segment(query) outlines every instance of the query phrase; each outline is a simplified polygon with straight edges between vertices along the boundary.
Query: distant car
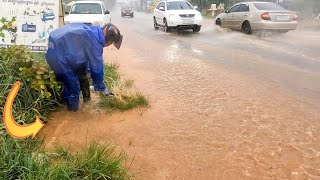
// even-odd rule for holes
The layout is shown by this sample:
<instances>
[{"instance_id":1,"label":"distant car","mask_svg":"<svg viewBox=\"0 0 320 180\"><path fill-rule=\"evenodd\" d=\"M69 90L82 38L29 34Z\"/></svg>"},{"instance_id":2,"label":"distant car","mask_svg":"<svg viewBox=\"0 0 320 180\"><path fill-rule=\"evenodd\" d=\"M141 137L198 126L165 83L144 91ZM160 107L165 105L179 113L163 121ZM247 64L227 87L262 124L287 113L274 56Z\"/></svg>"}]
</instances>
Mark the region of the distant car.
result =
<instances>
[{"instance_id":1,"label":"distant car","mask_svg":"<svg viewBox=\"0 0 320 180\"><path fill-rule=\"evenodd\" d=\"M247 34L251 34L253 31L266 30L275 30L281 32L287 32L291 30L296 30L298 23L298 17L297 13L287 10L277 4L268 2L245 2L236 4L224 13L217 16L215 23L220 26L224 28L228 28L236 30L240 30Z\"/></svg>"},{"instance_id":2,"label":"distant car","mask_svg":"<svg viewBox=\"0 0 320 180\"><path fill-rule=\"evenodd\" d=\"M106 23L112 22L111 21L111 17L110 13L105 7L104 3L101 1L78 1L74 2L71 8L69 13L65 13L70 15L65 17L65 22L66 24L73 23L83 23L90 26L102 26Z\"/></svg>"},{"instance_id":3,"label":"distant car","mask_svg":"<svg viewBox=\"0 0 320 180\"><path fill-rule=\"evenodd\" d=\"M122 7L121 11L121 15L122 17L127 16L134 17L134 11L133 7L127 6L123 6L125 7Z\"/></svg>"},{"instance_id":4,"label":"distant car","mask_svg":"<svg viewBox=\"0 0 320 180\"><path fill-rule=\"evenodd\" d=\"M200 12L195 9L197 9L196 5L194 8L188 1L184 0L165 0L159 2L154 10L154 18L153 16L154 24L154 28L157 29L160 27L163 27L164 31L168 32L172 29L191 29L195 32L199 32L201 30L202 20L202 16Z\"/></svg>"}]
</instances>

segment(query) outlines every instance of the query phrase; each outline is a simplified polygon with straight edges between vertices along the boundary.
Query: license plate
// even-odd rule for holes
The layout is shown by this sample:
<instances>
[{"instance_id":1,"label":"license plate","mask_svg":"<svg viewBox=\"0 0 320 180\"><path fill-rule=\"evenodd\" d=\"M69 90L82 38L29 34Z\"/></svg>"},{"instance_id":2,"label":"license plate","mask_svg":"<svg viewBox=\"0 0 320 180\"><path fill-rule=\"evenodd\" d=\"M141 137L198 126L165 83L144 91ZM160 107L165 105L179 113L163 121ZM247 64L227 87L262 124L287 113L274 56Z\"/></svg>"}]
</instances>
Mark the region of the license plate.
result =
<instances>
[{"instance_id":1,"label":"license plate","mask_svg":"<svg viewBox=\"0 0 320 180\"><path fill-rule=\"evenodd\" d=\"M281 21L285 21L289 20L289 15L278 15L277 18L277 20Z\"/></svg>"},{"instance_id":2,"label":"license plate","mask_svg":"<svg viewBox=\"0 0 320 180\"><path fill-rule=\"evenodd\" d=\"M195 22L192 20L185 20L184 19L183 24L193 24Z\"/></svg>"}]
</instances>

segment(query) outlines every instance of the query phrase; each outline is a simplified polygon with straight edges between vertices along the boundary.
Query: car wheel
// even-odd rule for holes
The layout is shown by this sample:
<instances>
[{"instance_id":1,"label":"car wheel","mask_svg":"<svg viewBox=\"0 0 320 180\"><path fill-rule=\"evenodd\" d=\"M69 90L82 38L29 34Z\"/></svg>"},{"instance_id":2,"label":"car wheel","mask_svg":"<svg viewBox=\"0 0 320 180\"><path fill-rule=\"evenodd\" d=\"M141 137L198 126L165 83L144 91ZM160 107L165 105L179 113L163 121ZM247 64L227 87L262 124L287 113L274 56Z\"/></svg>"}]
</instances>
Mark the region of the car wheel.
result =
<instances>
[{"instance_id":1,"label":"car wheel","mask_svg":"<svg viewBox=\"0 0 320 180\"><path fill-rule=\"evenodd\" d=\"M163 27L163 31L167 33L170 32L170 28L169 28L166 20L165 18L163 24L165 25Z\"/></svg>"},{"instance_id":2,"label":"car wheel","mask_svg":"<svg viewBox=\"0 0 320 180\"><path fill-rule=\"evenodd\" d=\"M158 25L154 16L154 28L155 30L159 29Z\"/></svg>"},{"instance_id":3,"label":"car wheel","mask_svg":"<svg viewBox=\"0 0 320 180\"><path fill-rule=\"evenodd\" d=\"M242 32L246 34L251 34L252 32L251 26L249 22L247 21L245 21L242 26Z\"/></svg>"},{"instance_id":4,"label":"car wheel","mask_svg":"<svg viewBox=\"0 0 320 180\"><path fill-rule=\"evenodd\" d=\"M197 27L193 28L193 32L197 33L198 32L201 30L201 26L195 26Z\"/></svg>"},{"instance_id":5,"label":"car wheel","mask_svg":"<svg viewBox=\"0 0 320 180\"><path fill-rule=\"evenodd\" d=\"M216 21L216 25L221 26L222 22L221 24L221 19L219 17Z\"/></svg>"}]
</instances>

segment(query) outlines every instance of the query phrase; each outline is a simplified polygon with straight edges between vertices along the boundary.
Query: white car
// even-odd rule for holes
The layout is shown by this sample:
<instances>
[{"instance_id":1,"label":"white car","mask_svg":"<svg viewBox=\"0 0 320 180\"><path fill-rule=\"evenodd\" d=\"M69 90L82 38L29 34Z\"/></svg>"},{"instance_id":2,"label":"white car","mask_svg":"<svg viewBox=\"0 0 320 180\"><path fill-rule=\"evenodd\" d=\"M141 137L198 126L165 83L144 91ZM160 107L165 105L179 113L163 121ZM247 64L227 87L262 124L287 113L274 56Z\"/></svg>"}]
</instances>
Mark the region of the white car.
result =
<instances>
[{"instance_id":1,"label":"white car","mask_svg":"<svg viewBox=\"0 0 320 180\"><path fill-rule=\"evenodd\" d=\"M216 20L216 24L222 27L238 30L242 30L245 34L250 34L254 31L265 30L270 30L274 31L275 30L281 32L287 32L291 30L296 30L298 23L298 16L295 12L289 11L277 4L268 2L245 2L236 4L224 13L217 16Z\"/></svg>"},{"instance_id":2,"label":"white car","mask_svg":"<svg viewBox=\"0 0 320 180\"><path fill-rule=\"evenodd\" d=\"M194 7L188 2L184 0L169 0L165 1L161 1L159 2L154 10L154 28L157 29L160 27L163 27L164 31L168 32L172 29L191 29L195 32L199 32L201 30L202 20L202 16L200 12L196 10L197 8L196 6Z\"/></svg>"},{"instance_id":3,"label":"white car","mask_svg":"<svg viewBox=\"0 0 320 180\"><path fill-rule=\"evenodd\" d=\"M100 1L76 1L72 6L69 13L65 13L70 15L65 17L65 24L74 23L83 23L90 26L102 26L106 23L112 22L111 21L111 17L110 13L105 7L104 3Z\"/></svg>"}]
</instances>

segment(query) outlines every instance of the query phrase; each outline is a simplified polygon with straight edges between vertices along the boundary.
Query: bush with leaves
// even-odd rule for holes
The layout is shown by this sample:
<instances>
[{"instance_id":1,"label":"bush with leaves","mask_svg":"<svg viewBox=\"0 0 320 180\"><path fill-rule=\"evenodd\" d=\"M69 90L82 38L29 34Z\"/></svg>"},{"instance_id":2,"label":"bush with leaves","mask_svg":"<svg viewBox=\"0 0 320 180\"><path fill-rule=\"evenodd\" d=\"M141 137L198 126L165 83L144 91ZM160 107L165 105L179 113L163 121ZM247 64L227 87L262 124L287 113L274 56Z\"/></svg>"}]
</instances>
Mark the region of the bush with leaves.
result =
<instances>
[{"instance_id":1,"label":"bush with leaves","mask_svg":"<svg viewBox=\"0 0 320 180\"><path fill-rule=\"evenodd\" d=\"M60 91L61 85L56 81L54 73L47 64L44 60L45 57L36 59L32 57L31 52L26 47L22 46L12 46L12 47L5 49L4 48L0 50L0 55L2 60L7 62L9 66L19 73L21 77L16 79L21 81L23 78L26 82L30 84L31 89L33 89L39 94L41 99L50 99L53 94Z\"/></svg>"},{"instance_id":2,"label":"bush with leaves","mask_svg":"<svg viewBox=\"0 0 320 180\"><path fill-rule=\"evenodd\" d=\"M6 98L15 82L20 80L21 86L15 101L13 109L13 114L16 121L21 124L30 123L34 121L36 116L39 116L42 120L46 120L50 112L56 109L56 107L62 103L60 96L61 86L55 79L54 75L45 61L43 55L42 56L37 55L37 59L26 47L20 46L13 46L9 48L1 48L0 51L0 109L2 113ZM1 112L0 119L4 118ZM2 128L3 130L3 123Z\"/></svg>"}]
</instances>

